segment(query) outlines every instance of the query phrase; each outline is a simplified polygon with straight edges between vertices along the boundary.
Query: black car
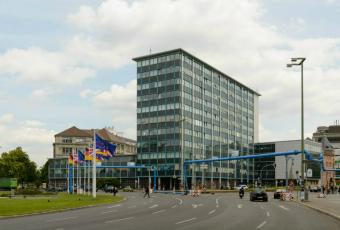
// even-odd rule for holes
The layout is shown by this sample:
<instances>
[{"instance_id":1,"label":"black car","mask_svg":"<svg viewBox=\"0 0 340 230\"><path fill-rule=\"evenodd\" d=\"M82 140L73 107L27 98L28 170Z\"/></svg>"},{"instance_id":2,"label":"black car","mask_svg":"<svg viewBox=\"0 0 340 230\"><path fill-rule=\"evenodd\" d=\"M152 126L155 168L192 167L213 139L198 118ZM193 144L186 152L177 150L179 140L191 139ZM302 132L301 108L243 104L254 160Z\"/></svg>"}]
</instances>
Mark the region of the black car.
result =
<instances>
[{"instance_id":1,"label":"black car","mask_svg":"<svg viewBox=\"0 0 340 230\"><path fill-rule=\"evenodd\" d=\"M255 190L250 193L250 201L261 200L267 202L268 200L268 196L264 189L259 188L255 188Z\"/></svg>"}]
</instances>

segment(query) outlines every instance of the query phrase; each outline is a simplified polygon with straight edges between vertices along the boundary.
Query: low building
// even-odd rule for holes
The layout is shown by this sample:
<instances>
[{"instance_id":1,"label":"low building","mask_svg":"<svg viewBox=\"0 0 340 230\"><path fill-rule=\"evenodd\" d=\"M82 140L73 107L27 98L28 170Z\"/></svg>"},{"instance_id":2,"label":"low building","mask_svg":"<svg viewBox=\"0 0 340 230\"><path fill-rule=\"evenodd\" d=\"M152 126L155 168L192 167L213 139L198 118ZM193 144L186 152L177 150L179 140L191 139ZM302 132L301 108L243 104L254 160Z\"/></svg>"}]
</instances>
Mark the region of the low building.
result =
<instances>
[{"instance_id":1,"label":"low building","mask_svg":"<svg viewBox=\"0 0 340 230\"><path fill-rule=\"evenodd\" d=\"M254 165L255 171L254 170L255 180L263 184L267 185L271 185L286 186L286 176L288 180L293 180L296 184L296 180L301 174L301 154L284 157L286 156L280 156L269 158L265 158L255 159ZM301 149L301 140L289 140L287 141L283 141L269 142L259 143L255 144L255 154L260 154L274 152L284 152ZM305 167L305 177L310 184L315 184L319 183L320 177L320 165L314 162L306 162ZM310 151L314 158L318 159L319 155L322 151L322 145L307 138L304 143L305 143L305 150ZM308 170L309 174L306 174Z\"/></svg>"},{"instance_id":2,"label":"low building","mask_svg":"<svg viewBox=\"0 0 340 230\"><path fill-rule=\"evenodd\" d=\"M49 186L53 188L65 189L67 187L68 171L68 156L78 150L85 152L86 148L93 146L93 137L94 129L80 129L74 126L55 135L55 141L53 144L53 158L49 160ZM126 166L129 164L134 164L136 161L136 141L134 140L123 137L114 132L111 129L105 128L103 129L97 129L96 133L103 139L117 145L116 152L116 156L102 162L101 165L112 166ZM136 169L118 169L102 168L97 170L97 178L116 178L120 180L121 186L125 186L129 185L133 187L137 187L138 178ZM74 175L84 181L87 174L92 175L83 169L79 169L79 177L78 174L77 167L74 167L73 175Z\"/></svg>"}]
</instances>

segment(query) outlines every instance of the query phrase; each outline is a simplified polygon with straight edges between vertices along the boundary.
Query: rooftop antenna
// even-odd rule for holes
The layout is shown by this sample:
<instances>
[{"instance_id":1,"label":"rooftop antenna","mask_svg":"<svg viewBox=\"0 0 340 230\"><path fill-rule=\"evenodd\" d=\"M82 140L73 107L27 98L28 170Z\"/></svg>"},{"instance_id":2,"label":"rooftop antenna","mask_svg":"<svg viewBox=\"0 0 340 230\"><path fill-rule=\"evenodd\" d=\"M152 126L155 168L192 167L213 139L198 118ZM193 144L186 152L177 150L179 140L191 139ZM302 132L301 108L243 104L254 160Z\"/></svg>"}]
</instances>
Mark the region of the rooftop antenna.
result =
<instances>
[{"instance_id":1,"label":"rooftop antenna","mask_svg":"<svg viewBox=\"0 0 340 230\"><path fill-rule=\"evenodd\" d=\"M152 53L152 49L150 47L149 51L150 55Z\"/></svg>"}]
</instances>

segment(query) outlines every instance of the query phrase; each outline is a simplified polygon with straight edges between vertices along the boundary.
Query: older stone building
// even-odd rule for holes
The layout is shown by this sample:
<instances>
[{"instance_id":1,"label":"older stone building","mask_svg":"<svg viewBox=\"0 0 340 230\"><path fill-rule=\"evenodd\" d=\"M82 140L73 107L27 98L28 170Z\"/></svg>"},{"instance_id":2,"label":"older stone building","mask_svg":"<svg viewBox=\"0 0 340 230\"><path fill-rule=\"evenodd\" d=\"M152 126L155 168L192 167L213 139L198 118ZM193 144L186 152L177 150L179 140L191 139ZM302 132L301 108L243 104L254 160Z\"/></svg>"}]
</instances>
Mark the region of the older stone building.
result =
<instances>
[{"instance_id":1,"label":"older stone building","mask_svg":"<svg viewBox=\"0 0 340 230\"><path fill-rule=\"evenodd\" d=\"M49 181L50 187L65 189L67 184L68 168L67 160L69 155L79 150L85 152L86 148L93 146L93 139L94 129L80 129L74 126L55 135L55 141L53 144L53 158L49 160ZM132 162L136 162L136 141L128 138L123 137L114 132L112 129L105 128L103 129L96 129L96 133L103 139L117 145L116 152L117 155L100 163L103 165L112 166L125 166ZM129 185L135 187L137 179L137 171L134 169L110 169L97 169L97 178L116 178L120 180L122 186ZM80 177L84 179L85 170L80 170ZM76 171L74 175L78 175Z\"/></svg>"}]
</instances>

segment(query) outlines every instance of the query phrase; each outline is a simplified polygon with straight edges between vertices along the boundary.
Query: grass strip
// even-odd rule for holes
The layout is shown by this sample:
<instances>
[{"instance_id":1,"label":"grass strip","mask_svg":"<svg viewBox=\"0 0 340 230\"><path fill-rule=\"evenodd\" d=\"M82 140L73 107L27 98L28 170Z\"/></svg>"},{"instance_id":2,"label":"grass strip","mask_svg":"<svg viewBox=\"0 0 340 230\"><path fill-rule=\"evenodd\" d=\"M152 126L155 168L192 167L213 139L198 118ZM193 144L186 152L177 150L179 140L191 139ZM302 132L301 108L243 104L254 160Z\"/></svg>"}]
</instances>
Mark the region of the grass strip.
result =
<instances>
[{"instance_id":1,"label":"grass strip","mask_svg":"<svg viewBox=\"0 0 340 230\"><path fill-rule=\"evenodd\" d=\"M19 215L29 214L42 212L59 210L80 207L91 205L95 205L109 203L113 203L117 202L122 201L124 197L120 196L104 195L98 195L95 199L90 196L84 195L71 195L63 193L59 193L59 194L55 196L45 197L31 197L27 196L26 198L21 197L15 198L0 198L0 217L5 217Z\"/></svg>"}]
</instances>

